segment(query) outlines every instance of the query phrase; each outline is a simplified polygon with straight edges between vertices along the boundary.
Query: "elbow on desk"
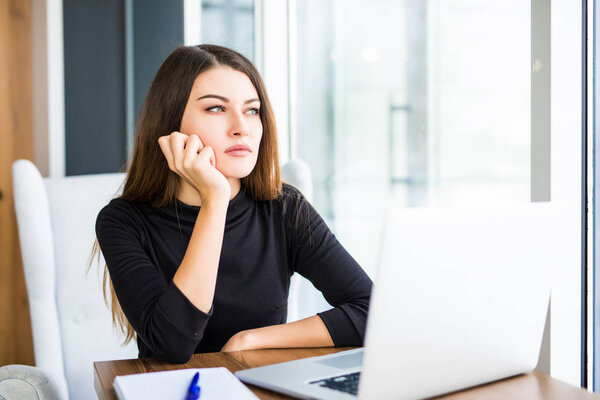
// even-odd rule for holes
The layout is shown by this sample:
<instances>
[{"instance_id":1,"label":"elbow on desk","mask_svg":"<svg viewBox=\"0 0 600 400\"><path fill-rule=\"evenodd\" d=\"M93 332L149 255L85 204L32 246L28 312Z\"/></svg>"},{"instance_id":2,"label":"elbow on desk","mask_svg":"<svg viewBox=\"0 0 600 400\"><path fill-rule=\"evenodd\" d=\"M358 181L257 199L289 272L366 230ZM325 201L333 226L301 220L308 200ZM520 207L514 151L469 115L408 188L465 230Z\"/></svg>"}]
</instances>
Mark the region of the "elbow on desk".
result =
<instances>
[{"instance_id":1,"label":"elbow on desk","mask_svg":"<svg viewBox=\"0 0 600 400\"><path fill-rule=\"evenodd\" d=\"M163 312L157 307L158 312L153 313L151 318L147 318L141 328L138 332L138 343L141 339L140 348L140 356L144 357L148 356L158 358L167 362L175 364L181 364L189 361L203 337L206 324L210 315L199 321L195 318L189 317L188 313L183 313L179 315L174 314L168 317L166 312Z\"/></svg>"},{"instance_id":2,"label":"elbow on desk","mask_svg":"<svg viewBox=\"0 0 600 400\"><path fill-rule=\"evenodd\" d=\"M154 340L152 344L145 342L145 350L140 353L140 357L154 357L173 364L182 364L188 362L194 353L197 346L201 338L194 339L186 338L179 336L166 338L164 337L160 340Z\"/></svg>"},{"instance_id":3,"label":"elbow on desk","mask_svg":"<svg viewBox=\"0 0 600 400\"><path fill-rule=\"evenodd\" d=\"M188 362L191 358L193 354L193 350L191 351L184 349L179 349L176 348L172 349L166 349L168 350L163 352L157 353L157 357L169 363L176 364L183 364Z\"/></svg>"}]
</instances>

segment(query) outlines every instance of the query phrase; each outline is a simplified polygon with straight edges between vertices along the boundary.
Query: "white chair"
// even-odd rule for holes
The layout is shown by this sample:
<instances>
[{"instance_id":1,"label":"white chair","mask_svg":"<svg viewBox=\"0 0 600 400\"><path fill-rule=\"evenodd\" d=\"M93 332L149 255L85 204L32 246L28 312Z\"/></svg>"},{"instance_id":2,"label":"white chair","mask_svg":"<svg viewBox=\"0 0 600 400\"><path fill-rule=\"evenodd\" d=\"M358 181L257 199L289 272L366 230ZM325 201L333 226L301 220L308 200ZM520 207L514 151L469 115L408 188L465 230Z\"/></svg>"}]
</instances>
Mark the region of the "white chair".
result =
<instances>
[{"instance_id":1,"label":"white chair","mask_svg":"<svg viewBox=\"0 0 600 400\"><path fill-rule=\"evenodd\" d=\"M18 160L13 165L13 182L16 212L31 318L36 366L47 376L54 386L59 400L96 398L93 382L93 361L114 359L133 358L137 357L137 345L133 342L121 347L122 336L113 330L111 314L103 299L102 292L102 268L94 266L87 273L87 266L95 236L95 220L99 210L117 195L124 178L124 174L110 174L79 176L60 178L42 178L38 170L29 160Z\"/></svg>"},{"instance_id":2,"label":"white chair","mask_svg":"<svg viewBox=\"0 0 600 400\"><path fill-rule=\"evenodd\" d=\"M122 336L113 330L110 311L103 300L101 285L104 260L87 272L87 267L95 234L94 223L99 210L118 194L125 174L107 174L76 176L63 178L43 178L32 162L18 159L13 165L13 181L16 213L30 310L37 370L29 367L13 365L5 367L0 373L0 382L5 377L15 377L19 375L36 389L34 398L53 400L84 399L95 398L93 379L93 361L132 358L138 356L135 341L121 347ZM290 322L328 308L327 303L310 282L296 274L292 279L288 308ZM310 200L312 196L312 181L309 167L301 160L293 160L282 166L282 179L298 188ZM3 389L0 384L0 398L12 400Z\"/></svg>"}]
</instances>

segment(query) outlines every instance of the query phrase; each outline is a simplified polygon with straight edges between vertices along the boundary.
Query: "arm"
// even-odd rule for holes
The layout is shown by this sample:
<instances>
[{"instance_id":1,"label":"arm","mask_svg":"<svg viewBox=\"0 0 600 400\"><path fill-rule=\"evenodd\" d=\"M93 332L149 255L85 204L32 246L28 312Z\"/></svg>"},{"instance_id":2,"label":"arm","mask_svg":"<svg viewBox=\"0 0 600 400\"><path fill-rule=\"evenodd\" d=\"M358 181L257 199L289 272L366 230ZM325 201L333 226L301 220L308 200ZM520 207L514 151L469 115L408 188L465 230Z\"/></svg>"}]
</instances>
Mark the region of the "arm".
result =
<instances>
[{"instance_id":1,"label":"arm","mask_svg":"<svg viewBox=\"0 0 600 400\"><path fill-rule=\"evenodd\" d=\"M144 234L144 223L136 209L124 200L118 199L113 201L99 213L96 223L96 234L120 305L127 319L135 330L139 341L143 341L154 355L170 362L179 363L187 361L201 340L210 315L196 308L174 283L167 281L162 271L148 252L153 246Z\"/></svg>"},{"instance_id":2,"label":"arm","mask_svg":"<svg viewBox=\"0 0 600 400\"><path fill-rule=\"evenodd\" d=\"M227 203L216 202L204 204L198 214L190 241L183 259L173 279L174 283L189 300L199 309L206 313L210 311L214 295L220 254L222 245L227 207Z\"/></svg>"},{"instance_id":3,"label":"arm","mask_svg":"<svg viewBox=\"0 0 600 400\"><path fill-rule=\"evenodd\" d=\"M231 189L226 179L216 168L215 157L211 147L204 147L198 136L194 135L189 136L175 131L170 135L159 138L159 144L168 163L170 169L176 173L196 190L200 196L202 205L198 215L188 247L180 266L174 276L173 282L190 301L194 305L201 310L208 313L211 308L215 290L218 267L224 232L227 208Z\"/></svg>"},{"instance_id":4,"label":"arm","mask_svg":"<svg viewBox=\"0 0 600 400\"><path fill-rule=\"evenodd\" d=\"M326 311L318 313L328 330L335 346L363 346L372 285L372 281L351 255L347 252L327 226L319 214L297 189L287 185L286 189L290 211L286 216L286 232L288 244L288 262L294 270L311 281L333 307Z\"/></svg>"},{"instance_id":5,"label":"arm","mask_svg":"<svg viewBox=\"0 0 600 400\"><path fill-rule=\"evenodd\" d=\"M242 350L272 348L289 348L312 347L333 347L334 343L327 328L320 317L316 315L301 320L279 325L274 325L240 332L232 337L221 350L225 352Z\"/></svg>"},{"instance_id":6,"label":"arm","mask_svg":"<svg viewBox=\"0 0 600 400\"><path fill-rule=\"evenodd\" d=\"M322 292L326 299L334 308L303 320L290 323L243 331L233 336L221 351L227 351L262 348L342 346L360 346L363 342L372 285L371 280L331 233L322 219L297 190L288 187L285 207L288 211L284 217L288 254L288 263L294 270L307 278Z\"/></svg>"},{"instance_id":7,"label":"arm","mask_svg":"<svg viewBox=\"0 0 600 400\"><path fill-rule=\"evenodd\" d=\"M189 140L186 135L175 133L160 139L160 144L171 169L185 177L201 195L203 204L197 218L187 250L172 282L166 282L161 270L150 258L146 251L150 245L140 233L142 230L131 207L124 201L117 201L99 214L96 226L96 234L108 267L112 281L122 309L138 336L157 356L171 362L178 363L187 361L202 338L209 319L212 304L230 189L228 182L214 167L214 155L210 148L203 148L198 137Z\"/></svg>"}]
</instances>

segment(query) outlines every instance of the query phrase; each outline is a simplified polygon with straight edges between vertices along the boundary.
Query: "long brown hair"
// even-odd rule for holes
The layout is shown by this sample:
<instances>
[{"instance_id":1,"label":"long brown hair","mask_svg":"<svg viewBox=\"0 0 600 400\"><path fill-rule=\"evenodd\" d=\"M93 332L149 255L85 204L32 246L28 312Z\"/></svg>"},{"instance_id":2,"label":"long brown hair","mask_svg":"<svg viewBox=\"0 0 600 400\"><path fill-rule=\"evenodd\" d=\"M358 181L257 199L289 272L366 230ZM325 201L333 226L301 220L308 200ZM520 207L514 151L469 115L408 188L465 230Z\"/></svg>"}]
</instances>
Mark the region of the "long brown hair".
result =
<instances>
[{"instance_id":1,"label":"long brown hair","mask_svg":"<svg viewBox=\"0 0 600 400\"><path fill-rule=\"evenodd\" d=\"M231 49L215 45L204 44L196 46L182 46L177 48L168 56L159 69L152 82L144 103L136 130L134 147L127 171L122 194L118 197L133 202L146 202L155 207L161 207L174 202L180 188L180 180L178 175L169 169L167 162L158 145L158 138L174 131L179 131L184 111L194 82L197 76L207 70L220 66L226 66L246 74L257 91L261 105L260 114L263 130L256 166L247 177L242 178L241 182L252 198L258 201L276 199L281 191L281 187L275 119L262 78L252 63L245 57ZM108 296L107 283L110 287L110 305L112 313L113 324L125 334L124 345L135 338L135 332L122 311L105 264L103 284L104 298L108 305ZM90 266L95 256L98 260L101 252L97 239L92 249Z\"/></svg>"}]
</instances>

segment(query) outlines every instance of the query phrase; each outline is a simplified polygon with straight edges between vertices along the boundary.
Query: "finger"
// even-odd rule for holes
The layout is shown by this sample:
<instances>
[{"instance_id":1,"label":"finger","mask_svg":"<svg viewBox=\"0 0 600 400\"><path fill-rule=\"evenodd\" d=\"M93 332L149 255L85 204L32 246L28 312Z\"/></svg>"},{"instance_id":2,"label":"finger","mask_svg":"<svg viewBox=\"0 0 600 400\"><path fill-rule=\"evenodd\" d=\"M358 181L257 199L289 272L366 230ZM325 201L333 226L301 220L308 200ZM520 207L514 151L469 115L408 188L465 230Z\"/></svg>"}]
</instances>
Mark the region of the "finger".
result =
<instances>
[{"instance_id":1,"label":"finger","mask_svg":"<svg viewBox=\"0 0 600 400\"><path fill-rule=\"evenodd\" d=\"M191 135L187 140L184 151L183 166L186 170L192 167L194 161L197 157L200 150L201 141L200 141L199 137L195 135Z\"/></svg>"},{"instance_id":2,"label":"finger","mask_svg":"<svg viewBox=\"0 0 600 400\"><path fill-rule=\"evenodd\" d=\"M204 145L202 141L198 135L195 134L189 135L188 142L192 137L195 143L197 141L198 144L196 153L199 154L201 149L205 146ZM186 141L186 145L187 147L187 143Z\"/></svg>"},{"instance_id":3,"label":"finger","mask_svg":"<svg viewBox=\"0 0 600 400\"><path fill-rule=\"evenodd\" d=\"M214 167L216 166L216 161L215 154L213 150L210 146L205 146L200 152L194 163L195 167L201 167L207 165Z\"/></svg>"},{"instance_id":4,"label":"finger","mask_svg":"<svg viewBox=\"0 0 600 400\"><path fill-rule=\"evenodd\" d=\"M170 169L173 170L173 154L171 150L169 139L169 138L168 134L167 136L163 136L158 139L158 143L161 150L168 164Z\"/></svg>"},{"instance_id":5,"label":"finger","mask_svg":"<svg viewBox=\"0 0 600 400\"><path fill-rule=\"evenodd\" d=\"M184 155L184 151L185 143L189 136L183 134L179 132L173 132L169 137L170 146L173 156L173 163L177 173L182 170L182 166Z\"/></svg>"},{"instance_id":6,"label":"finger","mask_svg":"<svg viewBox=\"0 0 600 400\"><path fill-rule=\"evenodd\" d=\"M204 144L199 136L200 135L193 134L189 136L191 137L193 136L198 139L199 144L197 153L199 154L200 151L203 147L204 149Z\"/></svg>"},{"instance_id":7,"label":"finger","mask_svg":"<svg viewBox=\"0 0 600 400\"><path fill-rule=\"evenodd\" d=\"M183 138L184 148L186 143L189 137L189 135L183 133L178 131L174 131L176 132L172 132L172 135L179 136Z\"/></svg>"}]
</instances>

